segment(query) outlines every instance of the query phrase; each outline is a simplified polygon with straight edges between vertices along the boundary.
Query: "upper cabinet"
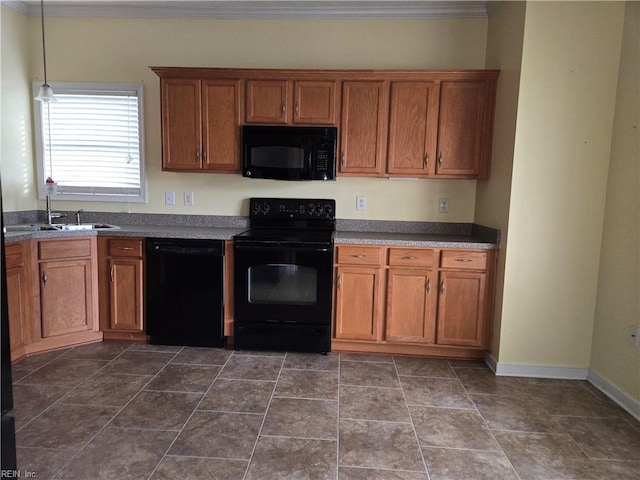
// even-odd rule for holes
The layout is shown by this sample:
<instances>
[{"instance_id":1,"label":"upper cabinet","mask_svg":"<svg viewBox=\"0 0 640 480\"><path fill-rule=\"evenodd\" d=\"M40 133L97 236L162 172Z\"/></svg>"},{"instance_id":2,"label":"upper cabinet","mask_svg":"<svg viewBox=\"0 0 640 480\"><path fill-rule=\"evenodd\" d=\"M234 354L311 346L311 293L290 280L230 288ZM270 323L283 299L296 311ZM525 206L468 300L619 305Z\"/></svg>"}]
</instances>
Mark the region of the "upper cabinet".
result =
<instances>
[{"instance_id":1,"label":"upper cabinet","mask_svg":"<svg viewBox=\"0 0 640 480\"><path fill-rule=\"evenodd\" d=\"M161 83L161 106L163 161L163 170L176 171L201 171L235 173L240 171L239 141L240 137L239 105L240 99L240 81L235 79L227 80L205 80L190 78L162 78Z\"/></svg>"},{"instance_id":2,"label":"upper cabinet","mask_svg":"<svg viewBox=\"0 0 640 480\"><path fill-rule=\"evenodd\" d=\"M161 79L163 169L173 171L240 172L240 125L246 124L338 126L340 137L337 164L338 175L352 176L485 179L489 177L496 89L499 72L494 70L435 71L417 70L301 70L152 67Z\"/></svg>"},{"instance_id":3,"label":"upper cabinet","mask_svg":"<svg viewBox=\"0 0 640 480\"><path fill-rule=\"evenodd\" d=\"M388 161L387 172L391 174L418 176L426 176L433 172L436 154L439 85L435 82L429 81L399 81L391 83L391 100L389 112L388 151L387 157Z\"/></svg>"},{"instance_id":4,"label":"upper cabinet","mask_svg":"<svg viewBox=\"0 0 640 480\"><path fill-rule=\"evenodd\" d=\"M336 114L338 101L337 82L332 80L320 81L302 80L298 81L280 80L257 80L248 79L246 85L245 122L249 124L265 124L336 125Z\"/></svg>"},{"instance_id":5,"label":"upper cabinet","mask_svg":"<svg viewBox=\"0 0 640 480\"><path fill-rule=\"evenodd\" d=\"M487 178L491 152L494 96L495 98L495 87L485 80L466 80L464 81L443 81L440 86L440 105L437 132L437 160L435 164L435 175L440 176L463 176Z\"/></svg>"},{"instance_id":6,"label":"upper cabinet","mask_svg":"<svg viewBox=\"0 0 640 480\"><path fill-rule=\"evenodd\" d=\"M338 172L343 174L380 176L384 172L385 152L386 113L388 106L388 85L383 81L345 81L343 85L342 100L342 112L340 142L341 146L338 160L339 164L337 168Z\"/></svg>"}]
</instances>

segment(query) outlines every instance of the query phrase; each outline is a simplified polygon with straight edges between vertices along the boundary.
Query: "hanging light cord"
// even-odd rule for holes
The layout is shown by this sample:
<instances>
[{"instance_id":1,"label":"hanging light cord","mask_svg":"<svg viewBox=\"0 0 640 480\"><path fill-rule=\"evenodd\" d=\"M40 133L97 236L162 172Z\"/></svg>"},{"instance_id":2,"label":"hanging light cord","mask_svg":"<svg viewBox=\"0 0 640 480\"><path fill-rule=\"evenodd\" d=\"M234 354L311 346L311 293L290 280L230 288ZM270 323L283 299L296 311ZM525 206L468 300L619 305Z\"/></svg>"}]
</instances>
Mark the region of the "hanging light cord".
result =
<instances>
[{"instance_id":1,"label":"hanging light cord","mask_svg":"<svg viewBox=\"0 0 640 480\"><path fill-rule=\"evenodd\" d=\"M45 37L44 14L44 0L41 0L41 22L42 36L43 54L44 76L44 84L48 86L47 77L47 71L46 52Z\"/></svg>"}]
</instances>

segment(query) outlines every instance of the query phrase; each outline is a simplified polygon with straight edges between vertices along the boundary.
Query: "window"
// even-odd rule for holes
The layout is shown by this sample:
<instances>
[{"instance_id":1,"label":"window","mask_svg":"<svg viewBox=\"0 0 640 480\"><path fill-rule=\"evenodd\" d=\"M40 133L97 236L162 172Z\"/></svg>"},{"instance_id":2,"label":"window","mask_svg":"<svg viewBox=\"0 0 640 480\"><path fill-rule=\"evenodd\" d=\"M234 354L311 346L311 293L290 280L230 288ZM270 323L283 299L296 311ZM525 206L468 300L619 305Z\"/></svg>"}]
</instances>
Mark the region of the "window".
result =
<instances>
[{"instance_id":1,"label":"window","mask_svg":"<svg viewBox=\"0 0 640 480\"><path fill-rule=\"evenodd\" d=\"M58 183L56 199L89 201L146 202L144 170L142 114L142 85L121 84L73 83L51 83L58 102L44 103L35 101L35 123L38 166L38 191L40 199L44 198L45 181L49 176ZM34 93L40 86L40 82L34 82Z\"/></svg>"}]
</instances>

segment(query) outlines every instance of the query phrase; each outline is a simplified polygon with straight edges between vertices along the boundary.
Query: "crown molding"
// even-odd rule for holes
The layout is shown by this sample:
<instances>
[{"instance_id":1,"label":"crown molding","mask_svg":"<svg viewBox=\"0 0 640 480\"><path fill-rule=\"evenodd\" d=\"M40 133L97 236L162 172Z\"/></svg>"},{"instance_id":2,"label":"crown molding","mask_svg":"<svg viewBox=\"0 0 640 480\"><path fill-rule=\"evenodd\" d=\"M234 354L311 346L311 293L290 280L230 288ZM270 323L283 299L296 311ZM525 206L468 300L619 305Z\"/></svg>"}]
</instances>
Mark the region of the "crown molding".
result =
<instances>
[{"instance_id":1,"label":"crown molding","mask_svg":"<svg viewBox=\"0 0 640 480\"><path fill-rule=\"evenodd\" d=\"M380 0L187 0L183 1L153 0L134 1L126 0L113 1L79 0L72 1L45 0L45 15L49 17L118 17L141 18L386 18L468 18L487 17L487 4L492 2L480 1ZM2 3L29 16L40 16L40 2L36 0L1 0Z\"/></svg>"}]
</instances>

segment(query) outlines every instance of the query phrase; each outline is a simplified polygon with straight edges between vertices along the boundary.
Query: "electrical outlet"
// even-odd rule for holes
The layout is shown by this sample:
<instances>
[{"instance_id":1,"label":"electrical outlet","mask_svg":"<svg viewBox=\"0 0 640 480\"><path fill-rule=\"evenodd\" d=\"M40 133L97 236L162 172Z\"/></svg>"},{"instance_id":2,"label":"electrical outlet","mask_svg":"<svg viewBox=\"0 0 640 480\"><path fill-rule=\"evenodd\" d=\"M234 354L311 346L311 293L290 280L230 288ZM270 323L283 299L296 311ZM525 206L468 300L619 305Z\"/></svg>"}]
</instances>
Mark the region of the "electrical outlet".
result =
<instances>
[{"instance_id":1,"label":"electrical outlet","mask_svg":"<svg viewBox=\"0 0 640 480\"><path fill-rule=\"evenodd\" d=\"M448 213L449 209L449 199L447 198L440 198L439 201L439 213Z\"/></svg>"},{"instance_id":2,"label":"electrical outlet","mask_svg":"<svg viewBox=\"0 0 640 480\"><path fill-rule=\"evenodd\" d=\"M175 192L173 191L165 191L165 205L175 205Z\"/></svg>"},{"instance_id":3,"label":"electrical outlet","mask_svg":"<svg viewBox=\"0 0 640 480\"><path fill-rule=\"evenodd\" d=\"M356 210L362 211L366 210L366 197L364 196L357 196L356 199Z\"/></svg>"},{"instance_id":4,"label":"electrical outlet","mask_svg":"<svg viewBox=\"0 0 640 480\"><path fill-rule=\"evenodd\" d=\"M640 326L630 326L628 330L628 343L635 347L638 348L640 344Z\"/></svg>"},{"instance_id":5,"label":"electrical outlet","mask_svg":"<svg viewBox=\"0 0 640 480\"><path fill-rule=\"evenodd\" d=\"M192 192L184 192L184 205L187 206L193 206L194 202L194 193Z\"/></svg>"}]
</instances>

